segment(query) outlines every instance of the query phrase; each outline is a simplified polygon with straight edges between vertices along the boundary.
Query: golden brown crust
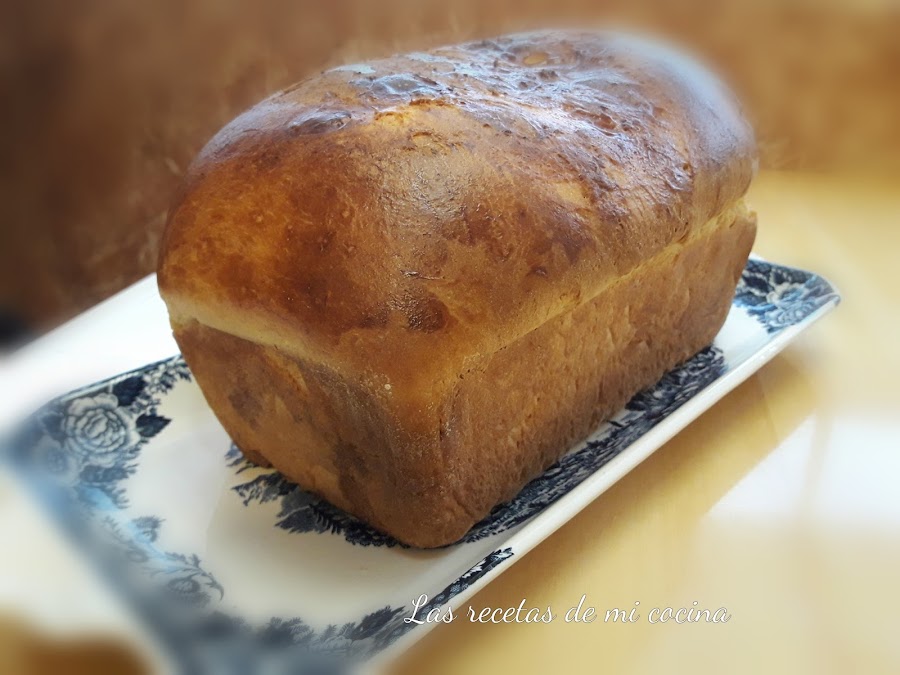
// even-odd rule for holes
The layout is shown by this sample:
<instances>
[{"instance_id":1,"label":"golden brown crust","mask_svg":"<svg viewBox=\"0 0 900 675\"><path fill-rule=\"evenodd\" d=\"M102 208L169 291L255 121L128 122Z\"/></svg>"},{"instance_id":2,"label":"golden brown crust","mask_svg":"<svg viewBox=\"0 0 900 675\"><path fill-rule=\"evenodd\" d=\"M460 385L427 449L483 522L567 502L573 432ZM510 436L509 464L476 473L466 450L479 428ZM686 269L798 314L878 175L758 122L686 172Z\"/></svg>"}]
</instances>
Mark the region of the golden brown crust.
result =
<instances>
[{"instance_id":1,"label":"golden brown crust","mask_svg":"<svg viewBox=\"0 0 900 675\"><path fill-rule=\"evenodd\" d=\"M753 138L734 101L713 79L681 57L629 39L589 33L546 32L517 35L335 69L270 97L223 129L194 162L166 226L158 278L180 345L213 407L239 444L266 457L285 473L411 544L437 545L463 533L459 529L519 486L572 438L547 423L527 422L519 446L521 465L474 485L477 463L459 468L484 448L476 438L449 434L443 426L478 396L459 384L461 378L576 312L600 312L588 322L620 325L603 304L625 280L647 274L647 261L668 259L678 247L709 238L701 230L725 212L729 222L748 220L734 215L753 173ZM707 299L717 298L717 317L703 317L683 336L655 336L656 343L676 339L657 358L668 367L697 348L691 330L708 341L733 289L690 277ZM634 358L615 391L632 393L659 369ZM745 235L724 260L708 259L710 281L746 259ZM571 429L586 430L582 403L558 410ZM252 404L275 419L276 428L251 434ZM312 449L288 448L287 439L306 423ZM239 354L246 358L242 385L223 372ZM263 371L280 394L266 403L259 390ZM599 411L624 402L611 393L591 403ZM482 423L463 415L460 429L470 434ZM417 523L409 522L410 499L421 505ZM314 391L305 404L289 392ZM228 383L235 401L219 400ZM256 392L240 405L241 387ZM291 422L306 404L310 417Z\"/></svg>"},{"instance_id":2,"label":"golden brown crust","mask_svg":"<svg viewBox=\"0 0 900 675\"><path fill-rule=\"evenodd\" d=\"M623 38L589 34L531 33L332 70L271 97L224 128L195 161L166 230L159 273L160 288L175 314L200 315L212 325L257 341L294 346L300 354L328 358L350 374L368 367L399 383L430 379L439 364L451 372L470 351L491 352L594 295L607 283L717 214L745 192L752 174L753 136L726 92L696 68L674 56Z\"/></svg>"}]
</instances>

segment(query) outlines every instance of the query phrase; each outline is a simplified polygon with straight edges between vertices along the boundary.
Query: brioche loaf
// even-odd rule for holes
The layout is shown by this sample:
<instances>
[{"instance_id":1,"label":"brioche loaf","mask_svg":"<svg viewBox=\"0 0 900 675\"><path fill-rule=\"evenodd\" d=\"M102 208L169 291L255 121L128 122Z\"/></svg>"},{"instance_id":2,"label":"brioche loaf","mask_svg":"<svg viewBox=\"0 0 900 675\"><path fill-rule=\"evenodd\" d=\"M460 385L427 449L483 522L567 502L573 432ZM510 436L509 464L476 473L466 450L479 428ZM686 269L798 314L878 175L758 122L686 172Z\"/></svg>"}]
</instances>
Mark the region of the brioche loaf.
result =
<instances>
[{"instance_id":1,"label":"brioche loaf","mask_svg":"<svg viewBox=\"0 0 900 675\"><path fill-rule=\"evenodd\" d=\"M408 545L433 548L456 541L495 506L509 498L635 394L711 342L724 321L755 235L755 218L741 203L754 171L754 138L735 101L710 75L679 55L635 39L585 32L540 32L510 36L337 68L279 92L234 120L209 143L192 165L168 220L157 276L177 342L214 412L248 458L271 464L289 478Z\"/></svg>"}]
</instances>

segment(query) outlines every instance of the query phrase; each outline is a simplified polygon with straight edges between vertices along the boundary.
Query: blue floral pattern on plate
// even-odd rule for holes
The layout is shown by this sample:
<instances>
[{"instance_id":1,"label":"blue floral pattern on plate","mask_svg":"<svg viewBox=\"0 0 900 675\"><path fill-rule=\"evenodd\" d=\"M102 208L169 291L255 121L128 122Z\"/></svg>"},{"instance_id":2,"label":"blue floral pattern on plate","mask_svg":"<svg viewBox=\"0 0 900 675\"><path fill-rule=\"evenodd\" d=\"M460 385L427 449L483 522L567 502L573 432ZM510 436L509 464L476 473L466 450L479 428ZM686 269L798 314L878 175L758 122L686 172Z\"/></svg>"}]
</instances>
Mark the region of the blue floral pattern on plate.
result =
<instances>
[{"instance_id":1,"label":"blue floral pattern on plate","mask_svg":"<svg viewBox=\"0 0 900 675\"><path fill-rule=\"evenodd\" d=\"M776 333L785 328L799 323L820 308L840 298L827 281L815 274L798 269L777 265L755 258L748 261L737 289L734 304L743 308L770 333Z\"/></svg>"}]
</instances>

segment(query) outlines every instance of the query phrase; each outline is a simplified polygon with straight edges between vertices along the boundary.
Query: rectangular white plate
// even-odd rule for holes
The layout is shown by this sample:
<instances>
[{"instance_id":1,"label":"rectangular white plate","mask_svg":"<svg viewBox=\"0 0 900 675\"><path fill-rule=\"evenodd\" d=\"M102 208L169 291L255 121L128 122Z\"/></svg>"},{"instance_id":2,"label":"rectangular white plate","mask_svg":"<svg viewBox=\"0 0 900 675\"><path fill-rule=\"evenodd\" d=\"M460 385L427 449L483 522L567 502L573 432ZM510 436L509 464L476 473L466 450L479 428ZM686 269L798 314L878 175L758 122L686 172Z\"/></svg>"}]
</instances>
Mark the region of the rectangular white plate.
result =
<instances>
[{"instance_id":1,"label":"rectangular white plate","mask_svg":"<svg viewBox=\"0 0 900 675\"><path fill-rule=\"evenodd\" d=\"M283 479L277 472L249 465L235 449L207 405L182 359L176 357L88 386L53 401L33 416L3 454L32 487L184 667L201 672L259 672L263 663L274 672L318 672L334 663L386 661L435 625L406 623L414 599L427 594L429 604L419 611L458 605L549 535L767 361L806 328L837 305L840 297L827 281L814 274L753 259L747 265L725 326L709 347L634 399L617 415L473 529L460 544L429 552L406 548Z\"/></svg>"}]
</instances>

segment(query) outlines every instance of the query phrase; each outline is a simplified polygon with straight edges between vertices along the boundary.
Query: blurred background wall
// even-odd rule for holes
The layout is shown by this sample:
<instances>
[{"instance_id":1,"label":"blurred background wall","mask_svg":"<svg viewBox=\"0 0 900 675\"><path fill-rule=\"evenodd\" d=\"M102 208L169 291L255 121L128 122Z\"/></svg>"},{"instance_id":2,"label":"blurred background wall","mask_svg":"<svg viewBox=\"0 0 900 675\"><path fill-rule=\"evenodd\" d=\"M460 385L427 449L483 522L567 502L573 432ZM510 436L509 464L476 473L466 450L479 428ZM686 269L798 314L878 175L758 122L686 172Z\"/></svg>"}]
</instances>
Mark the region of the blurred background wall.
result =
<instances>
[{"instance_id":1,"label":"blurred background wall","mask_svg":"<svg viewBox=\"0 0 900 675\"><path fill-rule=\"evenodd\" d=\"M712 64L740 95L758 131L763 168L900 173L900 6L893 2L769 2L655 1L493 0L292 0L238 3L225 0L80 0L0 0L0 307L23 319L36 332L44 331L153 271L168 203L187 164L210 136L232 117L267 94L329 66L510 31L554 25L613 25L659 34L685 46Z\"/></svg>"}]
</instances>

